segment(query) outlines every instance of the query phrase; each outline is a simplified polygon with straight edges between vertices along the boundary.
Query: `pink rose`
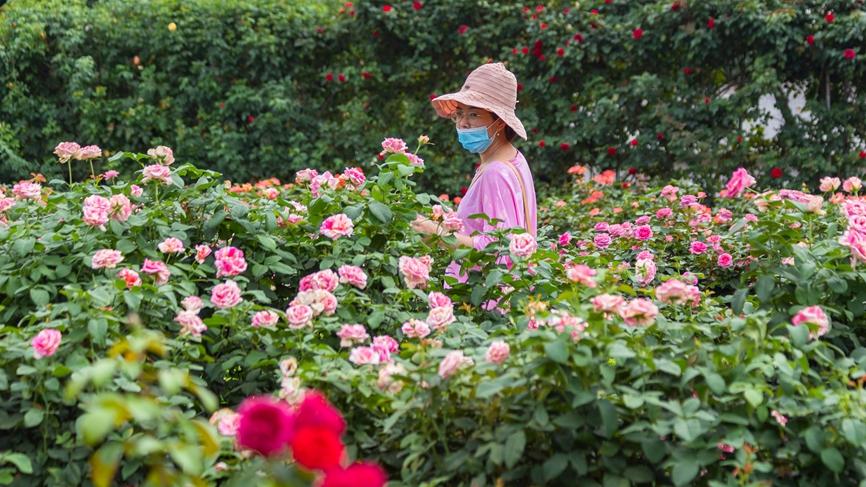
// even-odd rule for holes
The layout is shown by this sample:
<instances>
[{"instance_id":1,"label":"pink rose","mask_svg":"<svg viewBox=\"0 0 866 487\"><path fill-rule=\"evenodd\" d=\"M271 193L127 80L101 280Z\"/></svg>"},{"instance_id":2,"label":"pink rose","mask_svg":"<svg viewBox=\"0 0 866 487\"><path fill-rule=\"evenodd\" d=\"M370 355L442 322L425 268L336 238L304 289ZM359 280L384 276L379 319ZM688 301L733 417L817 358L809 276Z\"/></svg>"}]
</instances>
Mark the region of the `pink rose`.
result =
<instances>
[{"instance_id":1,"label":"pink rose","mask_svg":"<svg viewBox=\"0 0 866 487\"><path fill-rule=\"evenodd\" d=\"M610 225L606 222L599 222L594 225L594 228L595 232L608 232L609 230Z\"/></svg>"},{"instance_id":2,"label":"pink rose","mask_svg":"<svg viewBox=\"0 0 866 487\"><path fill-rule=\"evenodd\" d=\"M167 238L158 245L159 250L164 253L180 253L184 251L184 246L182 241L174 237Z\"/></svg>"},{"instance_id":3,"label":"pink rose","mask_svg":"<svg viewBox=\"0 0 866 487\"><path fill-rule=\"evenodd\" d=\"M15 196L19 199L29 199L38 200L41 196L41 190L42 188L40 184L26 181L21 181L14 184L12 191Z\"/></svg>"},{"instance_id":4,"label":"pink rose","mask_svg":"<svg viewBox=\"0 0 866 487\"><path fill-rule=\"evenodd\" d=\"M87 224L96 227L103 227L109 220L111 209L111 204L110 200L98 195L92 195L84 199L83 206L83 221Z\"/></svg>"},{"instance_id":5,"label":"pink rose","mask_svg":"<svg viewBox=\"0 0 866 487\"><path fill-rule=\"evenodd\" d=\"M839 243L844 246L849 248L853 261L866 262L866 235L850 229L845 231L839 239Z\"/></svg>"},{"instance_id":6,"label":"pink rose","mask_svg":"<svg viewBox=\"0 0 866 487\"><path fill-rule=\"evenodd\" d=\"M275 312L268 310L262 310L264 311L259 311L254 314L251 320L251 326L255 328L262 327L274 326L277 322L279 317Z\"/></svg>"},{"instance_id":7,"label":"pink rose","mask_svg":"<svg viewBox=\"0 0 866 487\"><path fill-rule=\"evenodd\" d=\"M561 246L566 246L570 244L572 237L570 233L568 232L563 232L558 238L558 244Z\"/></svg>"},{"instance_id":8,"label":"pink rose","mask_svg":"<svg viewBox=\"0 0 866 487\"><path fill-rule=\"evenodd\" d=\"M175 317L174 321L181 325L180 335L185 336L187 335L198 338L203 332L207 331L207 327L198 315L196 311L191 311L185 310L179 312Z\"/></svg>"},{"instance_id":9,"label":"pink rose","mask_svg":"<svg viewBox=\"0 0 866 487\"><path fill-rule=\"evenodd\" d=\"M375 365L379 363L380 355L373 347L365 347L356 347L351 350L349 360L356 365L365 365L370 364Z\"/></svg>"},{"instance_id":10,"label":"pink rose","mask_svg":"<svg viewBox=\"0 0 866 487\"><path fill-rule=\"evenodd\" d=\"M79 143L71 142L61 142L55 147L54 154L58 156L58 159L61 164L67 162L71 159L76 157L80 149Z\"/></svg>"},{"instance_id":11,"label":"pink rose","mask_svg":"<svg viewBox=\"0 0 866 487\"><path fill-rule=\"evenodd\" d=\"M644 298L638 298L630 301L624 306L620 308L619 313L620 316L628 326L647 326L653 324L658 313L658 309L652 301Z\"/></svg>"},{"instance_id":12,"label":"pink rose","mask_svg":"<svg viewBox=\"0 0 866 487\"><path fill-rule=\"evenodd\" d=\"M505 341L495 341L491 343L486 352L485 357L488 362L498 365L500 365L508 359L510 352L510 347Z\"/></svg>"},{"instance_id":13,"label":"pink rose","mask_svg":"<svg viewBox=\"0 0 866 487\"><path fill-rule=\"evenodd\" d=\"M341 339L340 344L341 347L351 347L357 342L359 343L368 340L369 336L364 326L360 324L344 324L336 335Z\"/></svg>"},{"instance_id":14,"label":"pink rose","mask_svg":"<svg viewBox=\"0 0 866 487\"><path fill-rule=\"evenodd\" d=\"M680 190L677 186L668 185L663 188L660 195L669 201L675 201L677 198L677 192Z\"/></svg>"},{"instance_id":15,"label":"pink rose","mask_svg":"<svg viewBox=\"0 0 866 487\"><path fill-rule=\"evenodd\" d=\"M837 177L825 177L820 179L820 183L819 190L823 192L830 192L834 191L839 188L841 184L841 180Z\"/></svg>"},{"instance_id":16,"label":"pink rose","mask_svg":"<svg viewBox=\"0 0 866 487\"><path fill-rule=\"evenodd\" d=\"M121 194L114 194L109 200L109 204L110 208L109 213L111 219L122 222L127 221L131 214L133 209L132 204L126 196Z\"/></svg>"},{"instance_id":17,"label":"pink rose","mask_svg":"<svg viewBox=\"0 0 866 487\"><path fill-rule=\"evenodd\" d=\"M143 193L143 188L137 185L134 184L130 186L130 194L134 197L140 197Z\"/></svg>"},{"instance_id":18,"label":"pink rose","mask_svg":"<svg viewBox=\"0 0 866 487\"><path fill-rule=\"evenodd\" d=\"M331 315L335 312L338 304L335 296L331 293L323 289L314 289L312 290L299 292L295 299L289 305L303 304L308 306L312 309L315 316L320 314Z\"/></svg>"},{"instance_id":19,"label":"pink rose","mask_svg":"<svg viewBox=\"0 0 866 487\"><path fill-rule=\"evenodd\" d=\"M591 302L593 305L595 311L609 313L618 313L620 308L624 305L625 301L620 295L601 294L592 298Z\"/></svg>"},{"instance_id":20,"label":"pink rose","mask_svg":"<svg viewBox=\"0 0 866 487\"><path fill-rule=\"evenodd\" d=\"M463 221L456 212L452 211L448 211L445 215L443 222L443 226L445 230L451 233L459 232L463 229L464 225Z\"/></svg>"},{"instance_id":21,"label":"pink rose","mask_svg":"<svg viewBox=\"0 0 866 487\"><path fill-rule=\"evenodd\" d=\"M531 256L537 249L537 243L534 237L528 233L523 233L510 236L509 250L513 255L525 258Z\"/></svg>"},{"instance_id":22,"label":"pink rose","mask_svg":"<svg viewBox=\"0 0 866 487\"><path fill-rule=\"evenodd\" d=\"M429 311L426 321L434 330L442 330L456 320L453 313L453 308L449 306L444 306L433 308Z\"/></svg>"},{"instance_id":23,"label":"pink rose","mask_svg":"<svg viewBox=\"0 0 866 487\"><path fill-rule=\"evenodd\" d=\"M92 261L91 266L93 269L108 268L113 268L124 259L120 251L109 249L102 249L95 252L91 260Z\"/></svg>"},{"instance_id":24,"label":"pink rose","mask_svg":"<svg viewBox=\"0 0 866 487\"><path fill-rule=\"evenodd\" d=\"M399 343L393 337L386 335L382 335L380 336L376 336L373 340L373 344L374 348L381 349L388 352L389 354L398 352L399 348Z\"/></svg>"},{"instance_id":25,"label":"pink rose","mask_svg":"<svg viewBox=\"0 0 866 487\"><path fill-rule=\"evenodd\" d=\"M215 265L217 269L216 277L229 276L235 276L244 272L247 268L247 264L245 260L243 251L234 247L229 246L219 249L214 253L215 259Z\"/></svg>"},{"instance_id":26,"label":"pink rose","mask_svg":"<svg viewBox=\"0 0 866 487\"><path fill-rule=\"evenodd\" d=\"M671 216L672 212L671 208L666 207L659 209L656 213L656 217L659 219L665 219Z\"/></svg>"},{"instance_id":27,"label":"pink rose","mask_svg":"<svg viewBox=\"0 0 866 487\"><path fill-rule=\"evenodd\" d=\"M155 148L148 149L147 154L152 158L156 160L159 164L167 166L171 165L175 160L172 149L168 147L164 146L159 146Z\"/></svg>"},{"instance_id":28,"label":"pink rose","mask_svg":"<svg viewBox=\"0 0 866 487\"><path fill-rule=\"evenodd\" d=\"M102 173L101 177L107 181L111 181L119 176L119 172L115 170L109 170Z\"/></svg>"},{"instance_id":29,"label":"pink rose","mask_svg":"<svg viewBox=\"0 0 866 487\"><path fill-rule=\"evenodd\" d=\"M609 246L611 242L611 238L609 234L605 233L599 233L595 235L595 236L593 241L597 248L601 249L605 249Z\"/></svg>"},{"instance_id":30,"label":"pink rose","mask_svg":"<svg viewBox=\"0 0 866 487\"><path fill-rule=\"evenodd\" d=\"M429 335L431 331L427 323L423 321L415 319L413 319L402 324L401 330L406 337L411 338L423 338Z\"/></svg>"},{"instance_id":31,"label":"pink rose","mask_svg":"<svg viewBox=\"0 0 866 487\"><path fill-rule=\"evenodd\" d=\"M651 239L653 236L653 232L651 227L647 225L641 225L636 227L634 231L634 235L636 239L643 241Z\"/></svg>"},{"instance_id":32,"label":"pink rose","mask_svg":"<svg viewBox=\"0 0 866 487\"><path fill-rule=\"evenodd\" d=\"M381 390L396 394L402 390L403 382L393 377L395 375L406 375L406 370L402 365L390 363L380 369L377 381L377 387ZM351 485L351 483L347 483L346 485Z\"/></svg>"},{"instance_id":33,"label":"pink rose","mask_svg":"<svg viewBox=\"0 0 866 487\"><path fill-rule=\"evenodd\" d=\"M650 283L655 277L657 268L655 262L650 259L637 259L635 266L635 277L640 285L644 286Z\"/></svg>"},{"instance_id":34,"label":"pink rose","mask_svg":"<svg viewBox=\"0 0 866 487\"><path fill-rule=\"evenodd\" d=\"M286 312L287 318L290 328L296 329L304 327L311 324L313 316L313 311L310 306L302 304L295 305L291 305Z\"/></svg>"},{"instance_id":35,"label":"pink rose","mask_svg":"<svg viewBox=\"0 0 866 487\"><path fill-rule=\"evenodd\" d=\"M802 309L792 318L791 323L796 326L807 324L816 325L818 329L817 332L813 332L810 328L809 335L811 339L815 339L826 334L829 330L829 319L823 310L820 306L814 305Z\"/></svg>"},{"instance_id":36,"label":"pink rose","mask_svg":"<svg viewBox=\"0 0 866 487\"><path fill-rule=\"evenodd\" d=\"M694 241L690 243L690 248L689 250L691 254L698 255L703 254L707 249L707 245L700 241Z\"/></svg>"},{"instance_id":37,"label":"pink rose","mask_svg":"<svg viewBox=\"0 0 866 487\"><path fill-rule=\"evenodd\" d=\"M324 220L320 227L320 233L325 236L334 240L341 237L353 235L353 222L344 214L340 213L329 217Z\"/></svg>"},{"instance_id":38,"label":"pink rose","mask_svg":"<svg viewBox=\"0 0 866 487\"><path fill-rule=\"evenodd\" d=\"M643 215L635 220L635 225L639 226L646 225L650 222L650 217L646 215Z\"/></svg>"},{"instance_id":39,"label":"pink rose","mask_svg":"<svg viewBox=\"0 0 866 487\"><path fill-rule=\"evenodd\" d=\"M136 271L129 269L122 269L118 272L117 277L124 280L127 288L130 289L137 286L141 286L141 280L138 273Z\"/></svg>"},{"instance_id":40,"label":"pink rose","mask_svg":"<svg viewBox=\"0 0 866 487\"><path fill-rule=\"evenodd\" d=\"M81 148L76 155L75 158L79 160L87 160L97 158L102 155L102 149L95 145L90 145Z\"/></svg>"},{"instance_id":41,"label":"pink rose","mask_svg":"<svg viewBox=\"0 0 866 487\"><path fill-rule=\"evenodd\" d=\"M152 180L166 184L171 184L172 181L170 168L159 164L147 165L142 171L143 177L142 181L147 182Z\"/></svg>"},{"instance_id":42,"label":"pink rose","mask_svg":"<svg viewBox=\"0 0 866 487\"><path fill-rule=\"evenodd\" d=\"M230 409L224 408L213 413L209 420L210 424L216 425L220 434L224 436L233 436L236 434L240 420L240 415Z\"/></svg>"},{"instance_id":43,"label":"pink rose","mask_svg":"<svg viewBox=\"0 0 866 487\"><path fill-rule=\"evenodd\" d=\"M366 179L363 170L359 167L355 167L351 168L345 168L345 169L342 175L354 188L360 188L365 183Z\"/></svg>"},{"instance_id":44,"label":"pink rose","mask_svg":"<svg viewBox=\"0 0 866 487\"><path fill-rule=\"evenodd\" d=\"M4 197L2 193L0 193L0 214L6 211L13 206L14 206L17 200L13 198Z\"/></svg>"},{"instance_id":45,"label":"pink rose","mask_svg":"<svg viewBox=\"0 0 866 487\"><path fill-rule=\"evenodd\" d=\"M429 255L419 257L400 256L399 260L399 269L404 278L408 288L426 288L433 260Z\"/></svg>"},{"instance_id":46,"label":"pink rose","mask_svg":"<svg viewBox=\"0 0 866 487\"><path fill-rule=\"evenodd\" d=\"M405 142L401 139L397 138L385 138L381 144L384 152L389 153L403 153L407 150L407 146Z\"/></svg>"},{"instance_id":47,"label":"pink rose","mask_svg":"<svg viewBox=\"0 0 866 487\"><path fill-rule=\"evenodd\" d=\"M201 264L205 262L205 261L212 251L209 245L204 244L200 244L195 246L196 255L195 258L196 261Z\"/></svg>"},{"instance_id":48,"label":"pink rose","mask_svg":"<svg viewBox=\"0 0 866 487\"><path fill-rule=\"evenodd\" d=\"M721 196L729 198L735 198L740 197L745 190L755 184L756 180L743 168L738 168L732 175L732 176L726 185L726 187Z\"/></svg>"},{"instance_id":49,"label":"pink rose","mask_svg":"<svg viewBox=\"0 0 866 487\"><path fill-rule=\"evenodd\" d=\"M700 290L696 286L684 283L676 279L671 279L657 286L655 290L656 298L661 302L669 304L681 304L689 302L694 306L699 304L701 296Z\"/></svg>"},{"instance_id":50,"label":"pink rose","mask_svg":"<svg viewBox=\"0 0 866 487\"><path fill-rule=\"evenodd\" d=\"M42 330L32 339L31 344L33 350L34 358L39 359L51 356L56 352L60 344L61 344L62 336L61 332L55 329L48 328Z\"/></svg>"},{"instance_id":51,"label":"pink rose","mask_svg":"<svg viewBox=\"0 0 866 487\"><path fill-rule=\"evenodd\" d=\"M237 409L240 418L236 432L236 442L239 447L256 451L265 456L273 456L282 454L290 443L294 428L294 415L288 404L270 397L261 396L246 398Z\"/></svg>"},{"instance_id":52,"label":"pink rose","mask_svg":"<svg viewBox=\"0 0 866 487\"><path fill-rule=\"evenodd\" d=\"M777 421L777 423L783 427L785 427L788 421L788 418L776 410L772 410L771 412L771 416Z\"/></svg>"},{"instance_id":53,"label":"pink rose","mask_svg":"<svg viewBox=\"0 0 866 487\"><path fill-rule=\"evenodd\" d=\"M160 285L165 284L168 280L170 276L170 271L164 263L160 261L152 261L146 258L141 268L142 272L156 276L155 277L155 284Z\"/></svg>"},{"instance_id":54,"label":"pink rose","mask_svg":"<svg viewBox=\"0 0 866 487\"><path fill-rule=\"evenodd\" d=\"M593 278L598 273L595 270L583 264L575 264L570 262L565 264L566 277L571 281L576 283L580 283L590 288L594 288L597 284Z\"/></svg>"},{"instance_id":55,"label":"pink rose","mask_svg":"<svg viewBox=\"0 0 866 487\"><path fill-rule=\"evenodd\" d=\"M318 176L318 172L313 169L307 168L296 172L295 179L295 183L300 185L301 184L312 181L312 179Z\"/></svg>"},{"instance_id":56,"label":"pink rose","mask_svg":"<svg viewBox=\"0 0 866 487\"><path fill-rule=\"evenodd\" d=\"M184 298L181 302L181 306L187 311L198 313L204 306L202 299L197 296L191 295Z\"/></svg>"},{"instance_id":57,"label":"pink rose","mask_svg":"<svg viewBox=\"0 0 866 487\"><path fill-rule=\"evenodd\" d=\"M849 177L843 182L842 187L844 192L850 193L854 193L858 192L861 188L862 182L858 177Z\"/></svg>"},{"instance_id":58,"label":"pink rose","mask_svg":"<svg viewBox=\"0 0 866 487\"><path fill-rule=\"evenodd\" d=\"M643 250L636 256L636 260L654 260L655 258L654 254L649 250Z\"/></svg>"},{"instance_id":59,"label":"pink rose","mask_svg":"<svg viewBox=\"0 0 866 487\"><path fill-rule=\"evenodd\" d=\"M302 278L299 284L299 291L308 291L317 289L321 289L332 292L336 289L340 281L339 275L328 269L313 273Z\"/></svg>"},{"instance_id":60,"label":"pink rose","mask_svg":"<svg viewBox=\"0 0 866 487\"><path fill-rule=\"evenodd\" d=\"M431 308L445 307L449 307L453 306L452 300L446 295L442 293L438 292L432 292L428 294L428 306Z\"/></svg>"},{"instance_id":61,"label":"pink rose","mask_svg":"<svg viewBox=\"0 0 866 487\"><path fill-rule=\"evenodd\" d=\"M348 265L343 265L338 269L339 281L342 283L346 283L360 289L366 288L367 283L367 276L364 271L360 267Z\"/></svg>"},{"instance_id":62,"label":"pink rose","mask_svg":"<svg viewBox=\"0 0 866 487\"><path fill-rule=\"evenodd\" d=\"M241 295L241 291L237 284L232 280L228 280L213 287L211 294L211 303L218 308L225 309L234 307L242 301Z\"/></svg>"},{"instance_id":63,"label":"pink rose","mask_svg":"<svg viewBox=\"0 0 866 487\"><path fill-rule=\"evenodd\" d=\"M441 362L438 368L438 374L443 379L447 379L452 376L461 368L472 364L473 363L471 358L465 357L462 351L450 351Z\"/></svg>"},{"instance_id":64,"label":"pink rose","mask_svg":"<svg viewBox=\"0 0 866 487\"><path fill-rule=\"evenodd\" d=\"M733 257L728 253L723 253L718 256L717 263L718 267L726 268L731 267L733 263Z\"/></svg>"},{"instance_id":65,"label":"pink rose","mask_svg":"<svg viewBox=\"0 0 866 487\"><path fill-rule=\"evenodd\" d=\"M733 446L727 443L722 442L718 442L720 443L717 443L717 447L721 452L726 453L733 453L735 450Z\"/></svg>"}]
</instances>

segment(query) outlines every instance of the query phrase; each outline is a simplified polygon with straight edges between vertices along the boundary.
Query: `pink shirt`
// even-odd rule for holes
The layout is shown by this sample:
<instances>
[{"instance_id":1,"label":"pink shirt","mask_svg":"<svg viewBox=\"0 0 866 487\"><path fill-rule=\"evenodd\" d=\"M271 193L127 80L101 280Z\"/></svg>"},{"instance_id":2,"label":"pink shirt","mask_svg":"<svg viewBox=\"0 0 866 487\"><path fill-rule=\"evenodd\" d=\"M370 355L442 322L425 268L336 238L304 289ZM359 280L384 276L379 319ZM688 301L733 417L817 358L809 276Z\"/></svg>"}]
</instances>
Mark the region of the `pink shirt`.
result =
<instances>
[{"instance_id":1,"label":"pink shirt","mask_svg":"<svg viewBox=\"0 0 866 487\"><path fill-rule=\"evenodd\" d=\"M522 153L518 150L516 155L511 161L492 161L484 167L481 174L470 186L458 206L457 213L463 221L464 229L462 233L472 236L474 247L479 250L495 239L485 233L495 228L482 219L469 219L470 215L482 213L500 220L496 228L510 228L519 227L526 228L535 237L537 233L537 215L536 198L532 174ZM529 221L528 227L525 223L526 217L521 186L514 172L506 164L512 164L520 175L526 192ZM451 262L445 274L457 277L461 283L468 279L468 275L458 276L459 266L458 262Z\"/></svg>"}]
</instances>

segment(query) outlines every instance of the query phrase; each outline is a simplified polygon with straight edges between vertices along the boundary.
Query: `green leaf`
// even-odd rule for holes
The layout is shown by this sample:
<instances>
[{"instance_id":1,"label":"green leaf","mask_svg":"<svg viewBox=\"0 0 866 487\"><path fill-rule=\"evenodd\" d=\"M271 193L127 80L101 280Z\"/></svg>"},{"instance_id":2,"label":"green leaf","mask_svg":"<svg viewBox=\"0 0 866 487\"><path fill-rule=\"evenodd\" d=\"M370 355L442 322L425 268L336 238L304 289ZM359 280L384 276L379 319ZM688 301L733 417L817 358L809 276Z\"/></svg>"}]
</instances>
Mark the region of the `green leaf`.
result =
<instances>
[{"instance_id":1,"label":"green leaf","mask_svg":"<svg viewBox=\"0 0 866 487\"><path fill-rule=\"evenodd\" d=\"M526 437L523 429L511 434L506 441L504 455L505 463L508 468L513 468L521 458L523 454L526 442Z\"/></svg>"},{"instance_id":2,"label":"green leaf","mask_svg":"<svg viewBox=\"0 0 866 487\"><path fill-rule=\"evenodd\" d=\"M81 437L85 444L92 446L100 443L103 439L113 427L113 415L105 414L109 411L102 411L102 413L86 413L79 417L77 423L79 436Z\"/></svg>"},{"instance_id":3,"label":"green leaf","mask_svg":"<svg viewBox=\"0 0 866 487\"><path fill-rule=\"evenodd\" d=\"M821 451L820 457L823 463L832 471L838 474L842 472L845 463L842 454L835 448L828 448Z\"/></svg>"},{"instance_id":4,"label":"green leaf","mask_svg":"<svg viewBox=\"0 0 866 487\"><path fill-rule=\"evenodd\" d=\"M748 288L744 288L742 289L738 289L733 295L731 302L731 306L734 313L738 314L742 313L746 298L748 294Z\"/></svg>"},{"instance_id":5,"label":"green leaf","mask_svg":"<svg viewBox=\"0 0 866 487\"><path fill-rule=\"evenodd\" d=\"M13 464L22 473L27 474L31 474L33 473L31 461L30 461L29 457L21 453L10 452L0 455L0 460Z\"/></svg>"},{"instance_id":6,"label":"green leaf","mask_svg":"<svg viewBox=\"0 0 866 487\"><path fill-rule=\"evenodd\" d=\"M390 208L386 205L380 202L376 201L371 201L368 206L371 213L379 220L383 223L389 223L393 217L393 214Z\"/></svg>"},{"instance_id":7,"label":"green leaf","mask_svg":"<svg viewBox=\"0 0 866 487\"><path fill-rule=\"evenodd\" d=\"M686 419L680 418L674 422L674 432L687 443L695 440L703 434L705 430L700 420L693 418Z\"/></svg>"},{"instance_id":8,"label":"green leaf","mask_svg":"<svg viewBox=\"0 0 866 487\"><path fill-rule=\"evenodd\" d=\"M763 396L762 392L756 389L748 389L744 391L744 396L751 406L757 408L763 401Z\"/></svg>"},{"instance_id":9,"label":"green leaf","mask_svg":"<svg viewBox=\"0 0 866 487\"><path fill-rule=\"evenodd\" d=\"M687 484L692 481L697 474L699 469L696 462L684 460L686 461L680 461L675 464L672 470L672 481L678 486Z\"/></svg>"},{"instance_id":10,"label":"green leaf","mask_svg":"<svg viewBox=\"0 0 866 487\"><path fill-rule=\"evenodd\" d=\"M24 418L24 426L30 428L38 425L42 423L44 416L44 412L42 409L32 408L25 413Z\"/></svg>"},{"instance_id":11,"label":"green leaf","mask_svg":"<svg viewBox=\"0 0 866 487\"><path fill-rule=\"evenodd\" d=\"M756 295L762 302L766 302L771 296L772 291L775 285L774 279L775 279L773 275L763 275L758 278L756 285Z\"/></svg>"},{"instance_id":12,"label":"green leaf","mask_svg":"<svg viewBox=\"0 0 866 487\"><path fill-rule=\"evenodd\" d=\"M598 407L602 423L602 433L604 437L611 438L618 428L618 414L614 405L606 400L603 399L598 401Z\"/></svg>"},{"instance_id":13,"label":"green leaf","mask_svg":"<svg viewBox=\"0 0 866 487\"><path fill-rule=\"evenodd\" d=\"M36 242L34 238L22 238L14 241L12 248L14 252L17 256L22 257L30 253L34 247L35 243Z\"/></svg>"},{"instance_id":14,"label":"green leaf","mask_svg":"<svg viewBox=\"0 0 866 487\"><path fill-rule=\"evenodd\" d=\"M548 482L556 478L564 472L568 464L568 457L561 453L557 453L546 461L544 463L542 469L545 480Z\"/></svg>"},{"instance_id":15,"label":"green leaf","mask_svg":"<svg viewBox=\"0 0 866 487\"><path fill-rule=\"evenodd\" d=\"M257 240L261 243L263 247L269 250L274 250L277 248L277 244L275 240L269 236L262 234L257 235Z\"/></svg>"},{"instance_id":16,"label":"green leaf","mask_svg":"<svg viewBox=\"0 0 866 487\"><path fill-rule=\"evenodd\" d=\"M708 386L715 394L719 395L724 393L726 389L726 385L724 380L718 373L709 372L704 374L705 379Z\"/></svg>"},{"instance_id":17,"label":"green leaf","mask_svg":"<svg viewBox=\"0 0 866 487\"><path fill-rule=\"evenodd\" d=\"M557 340L545 344L544 349L547 357L554 361L565 365L568 361L568 346L561 340Z\"/></svg>"},{"instance_id":18,"label":"green leaf","mask_svg":"<svg viewBox=\"0 0 866 487\"><path fill-rule=\"evenodd\" d=\"M50 300L50 296L48 292L42 289L36 288L32 288L29 293L31 299L36 306L40 307L44 306L48 304Z\"/></svg>"}]
</instances>

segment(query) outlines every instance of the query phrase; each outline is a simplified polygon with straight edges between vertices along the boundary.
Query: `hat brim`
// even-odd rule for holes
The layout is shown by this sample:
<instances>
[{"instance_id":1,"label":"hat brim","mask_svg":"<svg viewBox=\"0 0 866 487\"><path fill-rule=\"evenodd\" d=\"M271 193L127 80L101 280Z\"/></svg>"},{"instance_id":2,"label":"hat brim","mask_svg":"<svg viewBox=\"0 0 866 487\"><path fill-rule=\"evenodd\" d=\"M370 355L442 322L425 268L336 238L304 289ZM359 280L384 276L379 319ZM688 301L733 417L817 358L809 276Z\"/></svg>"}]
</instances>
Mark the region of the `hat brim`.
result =
<instances>
[{"instance_id":1,"label":"hat brim","mask_svg":"<svg viewBox=\"0 0 866 487\"><path fill-rule=\"evenodd\" d=\"M471 106L484 109L494 113L506 123L514 132L525 140L527 140L526 131L522 123L517 117L514 110L489 101L482 95L470 90L466 90L460 92L447 94L439 96L431 100L431 104L439 116L447 118L451 116L456 109L458 102Z\"/></svg>"}]
</instances>

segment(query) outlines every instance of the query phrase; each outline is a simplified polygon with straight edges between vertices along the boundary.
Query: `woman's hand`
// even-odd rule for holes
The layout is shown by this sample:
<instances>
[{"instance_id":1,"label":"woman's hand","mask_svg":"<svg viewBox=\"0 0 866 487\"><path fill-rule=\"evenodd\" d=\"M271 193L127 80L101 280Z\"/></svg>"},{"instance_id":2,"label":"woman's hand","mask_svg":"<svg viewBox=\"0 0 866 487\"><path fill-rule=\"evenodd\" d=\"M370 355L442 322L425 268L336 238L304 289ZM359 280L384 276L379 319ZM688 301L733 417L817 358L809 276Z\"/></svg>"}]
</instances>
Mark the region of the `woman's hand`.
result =
<instances>
[{"instance_id":1,"label":"woman's hand","mask_svg":"<svg viewBox=\"0 0 866 487\"><path fill-rule=\"evenodd\" d=\"M426 235L441 235L443 232L441 225L423 216L419 215L411 224L412 228L417 232Z\"/></svg>"}]
</instances>

